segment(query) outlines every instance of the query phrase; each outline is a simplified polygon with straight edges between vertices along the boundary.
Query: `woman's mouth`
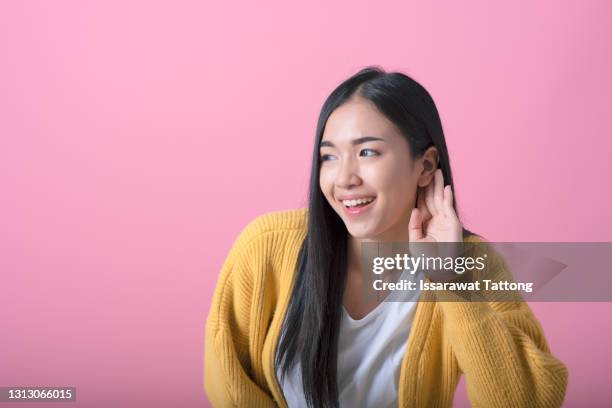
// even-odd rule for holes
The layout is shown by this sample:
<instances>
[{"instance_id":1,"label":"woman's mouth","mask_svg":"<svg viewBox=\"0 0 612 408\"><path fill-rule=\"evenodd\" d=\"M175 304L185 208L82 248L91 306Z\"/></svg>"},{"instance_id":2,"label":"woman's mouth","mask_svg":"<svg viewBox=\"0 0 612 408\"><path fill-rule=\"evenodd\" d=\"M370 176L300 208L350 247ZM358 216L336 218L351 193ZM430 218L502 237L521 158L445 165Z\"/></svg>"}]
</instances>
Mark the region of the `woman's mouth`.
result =
<instances>
[{"instance_id":1,"label":"woman's mouth","mask_svg":"<svg viewBox=\"0 0 612 408\"><path fill-rule=\"evenodd\" d=\"M362 198L345 200L341 200L344 210L348 215L356 215L361 214L371 207L373 202L375 201L375 197L364 197Z\"/></svg>"}]
</instances>

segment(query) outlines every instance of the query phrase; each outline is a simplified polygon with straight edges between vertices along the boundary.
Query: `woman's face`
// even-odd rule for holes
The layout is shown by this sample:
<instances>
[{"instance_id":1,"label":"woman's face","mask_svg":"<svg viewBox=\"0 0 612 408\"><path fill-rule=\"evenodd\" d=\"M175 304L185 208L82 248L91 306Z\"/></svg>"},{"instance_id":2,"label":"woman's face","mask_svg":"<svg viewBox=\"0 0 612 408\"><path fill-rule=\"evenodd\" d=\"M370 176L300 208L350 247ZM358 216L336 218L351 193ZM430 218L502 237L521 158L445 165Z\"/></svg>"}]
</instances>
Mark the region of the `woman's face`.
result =
<instances>
[{"instance_id":1,"label":"woman's face","mask_svg":"<svg viewBox=\"0 0 612 408\"><path fill-rule=\"evenodd\" d=\"M409 219L416 200L417 185L422 175L423 165L422 159L412 160L408 143L394 124L390 121L370 102L361 98L354 98L332 112L328 119L320 145L321 168L319 181L321 190L331 206L343 220L350 235L356 238L364 238L383 241L407 241Z\"/></svg>"}]
</instances>

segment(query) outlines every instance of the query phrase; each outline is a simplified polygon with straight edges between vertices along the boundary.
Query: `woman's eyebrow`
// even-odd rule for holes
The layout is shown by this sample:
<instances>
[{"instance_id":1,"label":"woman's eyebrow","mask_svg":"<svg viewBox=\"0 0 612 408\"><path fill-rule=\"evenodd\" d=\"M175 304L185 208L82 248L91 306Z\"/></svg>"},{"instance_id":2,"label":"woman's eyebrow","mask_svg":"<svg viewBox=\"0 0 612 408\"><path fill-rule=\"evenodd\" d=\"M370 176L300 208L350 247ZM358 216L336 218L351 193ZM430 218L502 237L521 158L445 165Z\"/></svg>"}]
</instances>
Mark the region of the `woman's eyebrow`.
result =
<instances>
[{"instance_id":1,"label":"woman's eyebrow","mask_svg":"<svg viewBox=\"0 0 612 408\"><path fill-rule=\"evenodd\" d=\"M385 140L381 138L372 136L365 136L358 138L354 139L351 141L352 145L357 145L373 141L382 141L384 142ZM322 147L335 147L335 145L330 141L321 141L320 145L320 149Z\"/></svg>"}]
</instances>

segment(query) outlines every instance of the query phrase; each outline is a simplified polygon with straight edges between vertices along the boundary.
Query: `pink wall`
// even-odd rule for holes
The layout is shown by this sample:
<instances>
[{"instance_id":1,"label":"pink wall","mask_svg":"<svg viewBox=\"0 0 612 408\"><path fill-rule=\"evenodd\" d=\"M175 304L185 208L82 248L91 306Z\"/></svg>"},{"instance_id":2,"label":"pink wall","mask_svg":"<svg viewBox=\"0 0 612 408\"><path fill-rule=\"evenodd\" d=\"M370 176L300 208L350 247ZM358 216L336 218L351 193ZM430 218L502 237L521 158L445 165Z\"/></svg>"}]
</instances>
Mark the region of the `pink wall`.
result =
<instances>
[{"instance_id":1,"label":"pink wall","mask_svg":"<svg viewBox=\"0 0 612 408\"><path fill-rule=\"evenodd\" d=\"M181 406L208 405L201 386L204 323L219 269L237 233L253 217L264 212L303 206L315 123L322 101L338 82L367 64L408 72L427 87L439 105L456 177L456 193L465 225L494 241L612 241L610 174L612 147L609 97L612 93L610 1L522 1L493 6L490 1L458 2L347 2L303 3L272 1L214 4L210 2L8 1L0 2L0 264L0 385L76 385L81 406ZM612 304L532 304L543 325L553 351L571 370L566 406L601 406L612 397L609 382L611 328L607 324ZM468 405L463 388L457 396L458 406Z\"/></svg>"}]
</instances>

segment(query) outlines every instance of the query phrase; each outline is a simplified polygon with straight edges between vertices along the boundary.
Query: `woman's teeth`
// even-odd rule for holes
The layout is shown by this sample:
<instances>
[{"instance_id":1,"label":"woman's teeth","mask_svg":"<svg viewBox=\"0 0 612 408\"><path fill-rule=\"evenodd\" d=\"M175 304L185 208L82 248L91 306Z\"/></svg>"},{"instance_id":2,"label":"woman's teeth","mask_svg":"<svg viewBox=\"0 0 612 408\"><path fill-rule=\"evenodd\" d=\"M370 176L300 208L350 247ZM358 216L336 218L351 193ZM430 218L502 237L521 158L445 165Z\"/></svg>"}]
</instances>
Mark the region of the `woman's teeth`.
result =
<instances>
[{"instance_id":1,"label":"woman's teeth","mask_svg":"<svg viewBox=\"0 0 612 408\"><path fill-rule=\"evenodd\" d=\"M351 200L342 200L343 205L349 208L352 207L361 206L369 203L374 200L374 197L370 197L368 198L363 198Z\"/></svg>"}]
</instances>

